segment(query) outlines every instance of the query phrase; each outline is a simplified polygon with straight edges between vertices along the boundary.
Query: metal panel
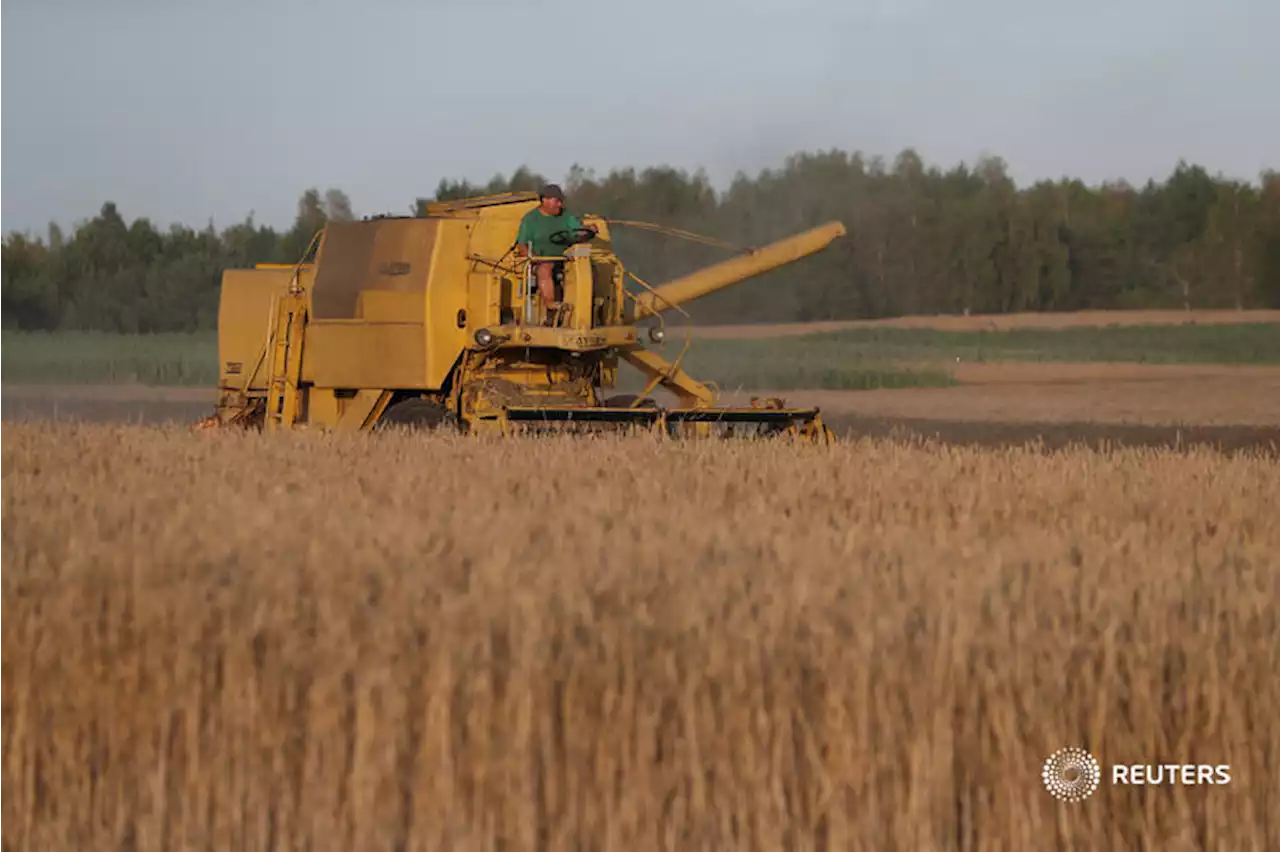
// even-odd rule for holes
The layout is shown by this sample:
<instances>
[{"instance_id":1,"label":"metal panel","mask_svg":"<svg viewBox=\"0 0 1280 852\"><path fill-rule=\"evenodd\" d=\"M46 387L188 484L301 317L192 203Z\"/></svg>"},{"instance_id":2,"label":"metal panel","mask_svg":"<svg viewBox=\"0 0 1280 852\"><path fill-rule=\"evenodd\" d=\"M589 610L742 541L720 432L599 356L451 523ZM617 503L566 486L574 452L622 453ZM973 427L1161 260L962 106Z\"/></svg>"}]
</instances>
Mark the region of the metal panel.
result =
<instances>
[{"instance_id":1,"label":"metal panel","mask_svg":"<svg viewBox=\"0 0 1280 852\"><path fill-rule=\"evenodd\" d=\"M279 269L233 269L224 272L221 285L218 322L219 375L221 385L240 388L253 371L269 334L272 298L285 292L291 279L292 267ZM265 369L260 370L251 388L264 389L267 383Z\"/></svg>"},{"instance_id":2,"label":"metal panel","mask_svg":"<svg viewBox=\"0 0 1280 852\"><path fill-rule=\"evenodd\" d=\"M309 369L307 378L321 386L337 388L426 388L425 328L421 323L384 323L313 320L308 329L307 357Z\"/></svg>"},{"instance_id":3,"label":"metal panel","mask_svg":"<svg viewBox=\"0 0 1280 852\"><path fill-rule=\"evenodd\" d=\"M431 259L439 222L421 219L387 219L329 224L317 258L318 272L312 294L312 315L318 319L360 319L361 293L371 291L424 292L431 275ZM425 315L420 314L396 318L400 321L425 321Z\"/></svg>"}]
</instances>

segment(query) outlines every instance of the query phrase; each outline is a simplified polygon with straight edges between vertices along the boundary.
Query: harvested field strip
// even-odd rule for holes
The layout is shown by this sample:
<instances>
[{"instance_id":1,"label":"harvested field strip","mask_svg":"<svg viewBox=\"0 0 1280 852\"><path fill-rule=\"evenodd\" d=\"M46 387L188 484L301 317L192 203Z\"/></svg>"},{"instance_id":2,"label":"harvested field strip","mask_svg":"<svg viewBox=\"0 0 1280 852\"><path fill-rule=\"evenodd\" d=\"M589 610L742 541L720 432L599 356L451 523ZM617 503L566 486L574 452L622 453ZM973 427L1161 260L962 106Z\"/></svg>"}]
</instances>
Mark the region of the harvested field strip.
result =
<instances>
[{"instance_id":1,"label":"harvested field strip","mask_svg":"<svg viewBox=\"0 0 1280 852\"><path fill-rule=\"evenodd\" d=\"M186 434L157 428L9 426L3 448L4 826L13 848L596 848L942 849L1081 848L1280 848L1279 617L1273 604L1280 587L1280 466L1274 459L1195 452L981 451L869 441L829 449L615 440L470 441L408 436ZM1065 745L1082 745L1106 764L1230 763L1230 786L1102 786L1081 806L1060 805L1040 785L1044 757Z\"/></svg>"},{"instance_id":2,"label":"harvested field strip","mask_svg":"<svg viewBox=\"0 0 1280 852\"><path fill-rule=\"evenodd\" d=\"M963 331L985 331L1026 328L1052 329L1086 327L1165 325L1231 325L1261 323L1280 323L1280 310L1114 310L1108 311L1054 312L979 315L938 315L911 316L880 319L818 321L807 323L730 324L698 327L699 336L711 339L749 339L799 335L859 328L912 328Z\"/></svg>"},{"instance_id":3,"label":"harvested field strip","mask_svg":"<svg viewBox=\"0 0 1280 852\"><path fill-rule=\"evenodd\" d=\"M865 358L880 362L952 362L958 358L962 362L1107 362L1197 364L1280 364L1280 324L1245 324L1229 326L1134 326L1103 328L1021 329L981 332L889 328L848 330L819 333L802 338L771 341L772 346L798 347L809 344L813 358L825 358L827 362L857 362ZM728 341L716 341L721 346L731 345ZM736 345L766 345L741 342Z\"/></svg>"},{"instance_id":4,"label":"harvested field strip","mask_svg":"<svg viewBox=\"0 0 1280 852\"><path fill-rule=\"evenodd\" d=\"M849 390L948 386L956 383L952 375L958 363L1011 362L1095 362L1232 364L1280 364L1280 324L1257 323L1234 325L1044 329L959 332L887 327L855 329L772 339L728 340L697 327L682 367L698 378L718 383L722 388L751 390L767 388ZM217 339L215 333L123 336L82 333L28 334L9 331L3 334L3 379L6 384L109 383L213 387L217 380ZM678 358L684 345L684 332L675 325L660 352L667 358ZM628 368L621 372L627 391L638 374Z\"/></svg>"},{"instance_id":5,"label":"harvested field strip","mask_svg":"<svg viewBox=\"0 0 1280 852\"><path fill-rule=\"evenodd\" d=\"M694 340L681 366L700 379L714 381L724 390L865 390L948 387L964 381L961 371L968 365L990 363L1085 363L1114 364L1280 365L1280 325L1259 324L1210 327L1186 326L1048 330L1036 329L995 332L950 332L921 329L859 329L774 339L738 340ZM663 353L674 358L684 344L678 333L668 341Z\"/></svg>"},{"instance_id":6,"label":"harvested field strip","mask_svg":"<svg viewBox=\"0 0 1280 852\"><path fill-rule=\"evenodd\" d=\"M1152 364L1113 362L1076 363L1062 362L1021 363L1017 362L962 363L953 369L954 378L966 385L1011 384L1051 385L1067 383L1132 382L1165 382L1174 381L1190 383L1206 381L1260 382L1262 387L1274 386L1280 379L1280 365Z\"/></svg>"},{"instance_id":7,"label":"harvested field strip","mask_svg":"<svg viewBox=\"0 0 1280 852\"><path fill-rule=\"evenodd\" d=\"M1036 382L1033 368L1020 377L1016 372L1001 377L995 367L991 373L979 374L960 387L848 392L816 390L764 390L726 394L723 404L745 404L752 395L785 395L789 406L819 406L825 416L840 414L894 418L1035 423L1122 423L1173 426L1201 424L1268 426L1280 430L1280 367L1267 374L1184 376L1175 369L1162 375L1081 378L1077 372L1052 373L1045 382Z\"/></svg>"}]
</instances>

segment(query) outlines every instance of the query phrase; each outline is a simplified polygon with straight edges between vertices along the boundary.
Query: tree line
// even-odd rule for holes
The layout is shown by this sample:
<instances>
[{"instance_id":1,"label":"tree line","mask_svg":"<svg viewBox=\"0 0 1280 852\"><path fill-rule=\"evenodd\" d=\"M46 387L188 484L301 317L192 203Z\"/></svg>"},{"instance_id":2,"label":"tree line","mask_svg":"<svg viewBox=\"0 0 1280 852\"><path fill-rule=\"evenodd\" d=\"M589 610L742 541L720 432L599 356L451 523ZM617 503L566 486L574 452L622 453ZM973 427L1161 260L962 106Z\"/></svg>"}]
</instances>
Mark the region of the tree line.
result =
<instances>
[{"instance_id":1,"label":"tree line","mask_svg":"<svg viewBox=\"0 0 1280 852\"><path fill-rule=\"evenodd\" d=\"M817 255L702 299L688 309L697 322L809 321L947 313L993 313L1130 308L1280 308L1280 172L1266 170L1255 183L1211 175L1201 166L1180 162L1167 178L1136 187L1118 181L1090 187L1072 178L1017 186L998 157L945 169L928 165L910 148L890 161L840 150L794 154L780 167L738 177L718 193L705 174L668 168L616 169L601 177L575 166L563 181L571 210L674 226L744 248L760 245L833 219L843 220L850 233ZM294 224L284 232L247 220L222 230L175 225L162 231L144 217L128 222L111 201L69 235L52 224L44 237L10 232L3 241L2 306L4 327L35 330L82 329L137 333L215 328L222 269L299 259L324 223L357 218L343 191L308 189L300 198ZM651 285L728 256L726 249L619 225L614 229L616 250L631 270ZM523 167L482 184L442 179L432 197L415 198L403 212L423 215L428 201L538 188L547 178Z\"/></svg>"}]
</instances>

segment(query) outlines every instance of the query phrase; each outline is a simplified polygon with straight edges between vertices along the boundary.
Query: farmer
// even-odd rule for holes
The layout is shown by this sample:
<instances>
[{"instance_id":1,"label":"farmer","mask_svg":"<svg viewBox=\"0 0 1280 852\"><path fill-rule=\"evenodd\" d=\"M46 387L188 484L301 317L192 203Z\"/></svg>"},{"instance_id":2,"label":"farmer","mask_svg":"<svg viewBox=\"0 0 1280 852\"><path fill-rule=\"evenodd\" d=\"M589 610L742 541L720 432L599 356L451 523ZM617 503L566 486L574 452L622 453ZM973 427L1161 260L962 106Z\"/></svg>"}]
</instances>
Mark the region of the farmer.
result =
<instances>
[{"instance_id":1,"label":"farmer","mask_svg":"<svg viewBox=\"0 0 1280 852\"><path fill-rule=\"evenodd\" d=\"M528 256L531 243L534 257L562 257L568 245L555 245L548 238L556 232L583 228L582 223L576 216L564 209L564 194L557 184L546 184L539 192L539 206L526 214L521 220L516 239L516 253L522 257ZM536 261L535 268L539 294L544 308L549 309L555 304L554 272L557 265L562 265L564 261ZM597 229L591 226L586 228L594 233Z\"/></svg>"}]
</instances>

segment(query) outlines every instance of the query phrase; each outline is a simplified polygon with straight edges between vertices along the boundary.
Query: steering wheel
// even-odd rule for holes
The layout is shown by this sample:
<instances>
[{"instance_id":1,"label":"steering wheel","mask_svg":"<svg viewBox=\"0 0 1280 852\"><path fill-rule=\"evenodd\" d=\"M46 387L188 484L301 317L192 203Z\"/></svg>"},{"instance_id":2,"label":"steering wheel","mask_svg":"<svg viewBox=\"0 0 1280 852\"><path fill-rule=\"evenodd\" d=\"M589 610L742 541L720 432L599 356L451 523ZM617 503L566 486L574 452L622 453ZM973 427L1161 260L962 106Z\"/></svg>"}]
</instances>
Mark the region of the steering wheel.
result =
<instances>
[{"instance_id":1,"label":"steering wheel","mask_svg":"<svg viewBox=\"0 0 1280 852\"><path fill-rule=\"evenodd\" d=\"M581 227L558 231L551 234L547 237L548 241L555 245L565 247L581 243L587 242L596 237L596 232L590 228Z\"/></svg>"}]
</instances>

